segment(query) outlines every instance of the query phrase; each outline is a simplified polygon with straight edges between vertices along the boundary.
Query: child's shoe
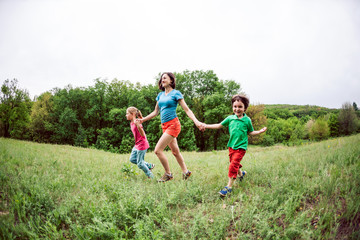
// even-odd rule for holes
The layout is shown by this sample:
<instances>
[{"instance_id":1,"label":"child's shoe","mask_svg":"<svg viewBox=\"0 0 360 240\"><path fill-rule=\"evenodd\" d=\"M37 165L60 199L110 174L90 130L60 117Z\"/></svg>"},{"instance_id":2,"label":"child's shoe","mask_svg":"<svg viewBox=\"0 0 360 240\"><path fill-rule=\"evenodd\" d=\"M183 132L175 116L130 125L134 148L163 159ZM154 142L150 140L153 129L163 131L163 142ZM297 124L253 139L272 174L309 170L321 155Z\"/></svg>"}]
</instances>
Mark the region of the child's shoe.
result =
<instances>
[{"instance_id":1,"label":"child's shoe","mask_svg":"<svg viewBox=\"0 0 360 240\"><path fill-rule=\"evenodd\" d=\"M222 190L218 192L222 197L225 197L226 195L231 193L232 192L232 188L225 186Z\"/></svg>"},{"instance_id":2,"label":"child's shoe","mask_svg":"<svg viewBox=\"0 0 360 240\"><path fill-rule=\"evenodd\" d=\"M169 176L166 172L158 181L159 182L165 182L173 179L173 176L171 172Z\"/></svg>"},{"instance_id":3,"label":"child's shoe","mask_svg":"<svg viewBox=\"0 0 360 240\"><path fill-rule=\"evenodd\" d=\"M246 171L242 171L242 172L239 171L237 176L240 182L241 181L242 181L244 177L247 173Z\"/></svg>"},{"instance_id":4,"label":"child's shoe","mask_svg":"<svg viewBox=\"0 0 360 240\"><path fill-rule=\"evenodd\" d=\"M183 173L183 180L186 180L191 176L192 172L188 170L187 173Z\"/></svg>"},{"instance_id":5,"label":"child's shoe","mask_svg":"<svg viewBox=\"0 0 360 240\"><path fill-rule=\"evenodd\" d=\"M151 171L155 168L155 164L150 163L149 171L150 170Z\"/></svg>"}]
</instances>

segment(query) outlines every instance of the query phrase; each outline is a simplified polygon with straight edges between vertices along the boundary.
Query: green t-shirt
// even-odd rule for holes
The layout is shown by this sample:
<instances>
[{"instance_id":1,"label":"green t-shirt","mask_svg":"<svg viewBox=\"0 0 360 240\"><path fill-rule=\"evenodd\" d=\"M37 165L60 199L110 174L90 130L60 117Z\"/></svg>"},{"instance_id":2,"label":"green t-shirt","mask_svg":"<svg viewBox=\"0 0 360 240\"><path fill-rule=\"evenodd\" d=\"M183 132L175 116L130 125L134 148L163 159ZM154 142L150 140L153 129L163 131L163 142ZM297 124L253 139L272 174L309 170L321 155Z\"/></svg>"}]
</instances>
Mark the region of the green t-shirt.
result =
<instances>
[{"instance_id":1,"label":"green t-shirt","mask_svg":"<svg viewBox=\"0 0 360 240\"><path fill-rule=\"evenodd\" d=\"M242 149L247 150L248 142L248 133L254 131L251 121L251 119L244 113L243 117L239 119L235 114L231 115L224 119L221 123L224 127L229 127L230 138L228 143L227 146L232 148L235 149Z\"/></svg>"}]
</instances>

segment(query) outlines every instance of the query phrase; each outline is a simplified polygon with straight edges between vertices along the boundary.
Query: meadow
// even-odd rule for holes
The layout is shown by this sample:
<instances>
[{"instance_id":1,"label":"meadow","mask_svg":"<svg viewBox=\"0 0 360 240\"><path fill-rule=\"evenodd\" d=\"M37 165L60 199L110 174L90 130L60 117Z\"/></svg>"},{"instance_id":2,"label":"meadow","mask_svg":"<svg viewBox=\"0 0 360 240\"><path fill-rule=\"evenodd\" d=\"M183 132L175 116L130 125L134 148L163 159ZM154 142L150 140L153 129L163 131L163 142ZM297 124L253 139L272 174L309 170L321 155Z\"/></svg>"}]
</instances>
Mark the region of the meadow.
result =
<instances>
[{"instance_id":1,"label":"meadow","mask_svg":"<svg viewBox=\"0 0 360 240\"><path fill-rule=\"evenodd\" d=\"M330 140L294 146L277 145L270 147L260 147L250 146L242 162L243 168L249 173L242 182L237 182L230 197L220 198L217 192L227 184L228 151L196 152L182 152L186 162L193 175L186 181L182 180L180 169L171 153L167 152L175 179L165 183L159 183L146 177L136 166L129 163L129 154L116 154L93 149L80 148L62 145L54 145L0 138L0 238L5 239L263 239L360 239L360 134L354 136L335 138ZM156 164L154 173L157 179L163 174L163 168L153 152L147 152L145 160Z\"/></svg>"}]
</instances>

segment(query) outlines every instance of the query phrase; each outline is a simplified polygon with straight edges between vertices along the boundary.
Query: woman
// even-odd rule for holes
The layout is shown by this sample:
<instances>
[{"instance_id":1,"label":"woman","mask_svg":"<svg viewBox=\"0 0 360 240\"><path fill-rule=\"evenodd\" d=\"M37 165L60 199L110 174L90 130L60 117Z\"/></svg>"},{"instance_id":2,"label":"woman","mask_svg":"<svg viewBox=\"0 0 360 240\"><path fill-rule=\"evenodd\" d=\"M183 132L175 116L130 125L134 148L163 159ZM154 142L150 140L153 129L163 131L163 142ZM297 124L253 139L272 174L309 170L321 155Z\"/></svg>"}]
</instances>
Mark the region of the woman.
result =
<instances>
[{"instance_id":1,"label":"woman","mask_svg":"<svg viewBox=\"0 0 360 240\"><path fill-rule=\"evenodd\" d=\"M180 152L178 144L176 139L181 130L181 125L176 114L176 109L178 104L182 107L190 119L194 121L195 125L201 130L205 128L203 123L199 122L193 113L188 107L180 91L176 90L176 83L175 74L168 72L162 74L158 84L160 90L163 90L158 95L156 99L157 101L154 111L142 119L136 120L142 123L151 119L158 115L160 111L161 119L161 125L163 130L163 134L157 143L154 151L157 156L164 167L165 173L158 181L163 182L173 179L173 176L170 170L168 159L164 153L164 150L168 145L171 150L183 172L183 179L188 179L192 173L188 169Z\"/></svg>"}]
</instances>

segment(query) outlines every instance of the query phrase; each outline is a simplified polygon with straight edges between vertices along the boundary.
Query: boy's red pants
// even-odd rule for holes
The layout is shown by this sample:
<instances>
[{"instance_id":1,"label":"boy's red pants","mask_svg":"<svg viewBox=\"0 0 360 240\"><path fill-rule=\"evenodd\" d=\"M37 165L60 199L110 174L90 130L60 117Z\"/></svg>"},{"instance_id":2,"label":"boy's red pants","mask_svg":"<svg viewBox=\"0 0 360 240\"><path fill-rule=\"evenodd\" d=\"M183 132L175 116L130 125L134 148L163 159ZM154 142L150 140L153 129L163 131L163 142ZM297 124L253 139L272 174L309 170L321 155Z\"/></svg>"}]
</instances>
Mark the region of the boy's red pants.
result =
<instances>
[{"instance_id":1,"label":"boy's red pants","mask_svg":"<svg viewBox=\"0 0 360 240\"><path fill-rule=\"evenodd\" d=\"M231 178L236 179L239 170L242 166L240 163L246 152L246 150L242 149L237 149L235 150L229 147L229 157L230 161L228 177Z\"/></svg>"}]
</instances>

